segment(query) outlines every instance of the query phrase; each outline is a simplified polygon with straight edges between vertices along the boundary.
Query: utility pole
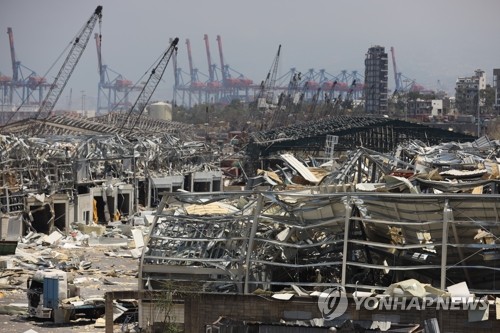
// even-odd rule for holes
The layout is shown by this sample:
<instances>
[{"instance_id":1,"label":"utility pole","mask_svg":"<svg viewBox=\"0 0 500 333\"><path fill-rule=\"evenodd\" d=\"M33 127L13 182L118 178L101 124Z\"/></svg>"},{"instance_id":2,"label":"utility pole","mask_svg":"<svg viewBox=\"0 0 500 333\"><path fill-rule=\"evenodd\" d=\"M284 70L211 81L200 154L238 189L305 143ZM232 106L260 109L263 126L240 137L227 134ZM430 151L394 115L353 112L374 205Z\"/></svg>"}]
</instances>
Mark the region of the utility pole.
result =
<instances>
[{"instance_id":1,"label":"utility pole","mask_svg":"<svg viewBox=\"0 0 500 333\"><path fill-rule=\"evenodd\" d=\"M85 112L85 101L86 97L85 92L84 90L81 91L82 95L82 103L81 101L82 106L81 104L82 114L86 113Z\"/></svg>"},{"instance_id":2,"label":"utility pole","mask_svg":"<svg viewBox=\"0 0 500 333\"><path fill-rule=\"evenodd\" d=\"M479 83L478 85L478 90L477 97L478 95L477 102L477 133L478 139L480 136L480 92Z\"/></svg>"}]
</instances>

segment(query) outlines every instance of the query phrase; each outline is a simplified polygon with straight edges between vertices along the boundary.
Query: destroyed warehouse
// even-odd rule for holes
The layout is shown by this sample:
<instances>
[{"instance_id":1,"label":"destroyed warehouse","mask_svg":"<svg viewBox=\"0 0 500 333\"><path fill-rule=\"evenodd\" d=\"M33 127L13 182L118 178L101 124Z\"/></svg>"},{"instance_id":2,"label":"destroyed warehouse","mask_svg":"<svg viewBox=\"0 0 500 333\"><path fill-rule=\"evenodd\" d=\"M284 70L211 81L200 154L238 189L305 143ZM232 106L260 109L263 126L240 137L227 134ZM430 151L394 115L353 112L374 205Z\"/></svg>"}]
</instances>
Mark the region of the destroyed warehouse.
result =
<instances>
[{"instance_id":1,"label":"destroyed warehouse","mask_svg":"<svg viewBox=\"0 0 500 333\"><path fill-rule=\"evenodd\" d=\"M414 281L432 288L441 295L455 296L456 286L467 286L459 291L477 297L493 297L498 293L497 264L499 259L498 244L499 201L498 190L498 142L427 128L423 126L385 119L343 118L253 134L253 141L247 149L256 174L248 179L246 191L201 194L173 193L164 197L153 223L140 265L139 286L142 291L161 290L175 281L179 289L203 291L209 295L202 301L187 298L185 306L178 305L177 310L188 331L199 332L202 326L217 329L249 325L244 321L256 321L263 325L307 320L311 326L314 319L322 315L316 311L292 311L296 305L291 299L296 296L298 303L332 286L339 286L349 291L366 291L384 294L395 283ZM439 317L439 325L446 329L468 330L476 320L466 316L460 327L434 313L427 317L410 319L399 316L390 320L395 326L400 320L424 326L424 321ZM255 299L224 296L228 294L266 297L265 308L282 307L275 300L287 300L284 310L254 313L248 309L260 302ZM155 313L155 304L143 299L141 313L143 322L151 321ZM330 134L338 135L335 157L329 161L329 151L322 152ZM351 313L342 322L358 318ZM229 319L223 326L218 318ZM341 328L340 322L327 324ZM216 307L221 303L225 304L223 311ZM490 321L485 325L499 325ZM488 320L486 315L477 320Z\"/></svg>"},{"instance_id":2,"label":"destroyed warehouse","mask_svg":"<svg viewBox=\"0 0 500 333\"><path fill-rule=\"evenodd\" d=\"M138 260L136 289L108 292L91 316L105 315L106 332L112 332L116 304L126 298L138 300L137 328L162 331L166 324L178 325L188 332L258 332L311 331L363 331L395 328L408 333L427 325L438 325L445 330L468 331L476 321L490 330L498 329L499 322L493 319L495 299L500 283L496 276L500 255L498 247L500 198L498 194L499 165L498 142L384 117L335 116L251 133L240 156L230 146L216 145L200 138L192 125L149 117L145 109L179 41L176 37L163 55L128 113L113 112L91 118L53 114L53 109L102 12L100 5L85 25L35 117L3 125L0 136L1 190L1 242L27 242L41 234L47 235L39 243L53 245L63 237L99 238L104 230L127 227L134 242L132 256ZM421 316L390 313L378 316L349 308L336 320L327 320L319 307L323 292L332 286L353 295L395 296L399 295L480 298L489 305L479 313L444 316L436 307ZM77 288L66 274L52 271L54 264L49 263L30 278L28 292L29 312L36 317L57 319L61 303L77 295ZM92 264L82 259L71 268L85 270ZM85 303L73 300L71 311ZM82 241L78 248L90 245Z\"/></svg>"}]
</instances>

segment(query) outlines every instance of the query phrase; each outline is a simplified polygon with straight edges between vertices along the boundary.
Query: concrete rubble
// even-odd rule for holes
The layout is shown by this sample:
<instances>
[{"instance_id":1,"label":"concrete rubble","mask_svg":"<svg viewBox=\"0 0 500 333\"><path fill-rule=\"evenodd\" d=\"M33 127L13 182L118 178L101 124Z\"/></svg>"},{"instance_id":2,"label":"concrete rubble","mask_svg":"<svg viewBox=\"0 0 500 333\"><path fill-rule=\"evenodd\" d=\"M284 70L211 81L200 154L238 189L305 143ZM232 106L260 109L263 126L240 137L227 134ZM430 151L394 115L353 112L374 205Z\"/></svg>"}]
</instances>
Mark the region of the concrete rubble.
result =
<instances>
[{"instance_id":1,"label":"concrete rubble","mask_svg":"<svg viewBox=\"0 0 500 333\"><path fill-rule=\"evenodd\" d=\"M129 227L127 232L117 228L112 228L99 235L92 231L88 234L82 232L75 226L65 236L57 230L48 235L31 231L28 235L19 239L15 254L1 257L2 271L0 275L0 287L3 299L0 306L0 314L16 316L23 322L31 322L33 316L41 317L30 305L33 300L31 288L26 289L32 280L38 280L37 274L47 275L51 272L57 272L58 276L67 276L68 296L59 299L59 309L67 311L68 315L61 315L56 308L50 320L55 325L84 325L97 328L102 326L104 311L104 295L106 291L127 288L137 290L138 257L133 251L142 251L143 239L149 230L146 226ZM138 305L135 300L117 300L114 303L115 312L114 321L119 324L129 317L137 313ZM113 253L113 257L107 255Z\"/></svg>"},{"instance_id":2,"label":"concrete rubble","mask_svg":"<svg viewBox=\"0 0 500 333\"><path fill-rule=\"evenodd\" d=\"M220 191L222 187L222 169L218 166L222 147L199 141L190 125L145 118L137 123L133 134L119 129L123 116L108 115L100 118L90 119L78 117L52 116L42 121L33 120L9 125L0 137L0 163L2 167L0 202L0 228L2 253L0 283L7 299L17 300L2 306L2 313L17 314L21 313L52 320L57 323L76 320L59 313L58 309L68 309L90 319L96 319L103 310L104 291L122 288L137 289L138 261L142 253L155 209L164 191ZM41 281L52 272L64 277L68 284L60 287L68 290L59 298L61 305L53 309L52 315L25 303L26 295L31 300L41 299L41 294L33 299L29 286L34 277ZM120 321L137 311L137 301L115 300L114 306L117 310L115 320ZM19 293L24 294L20 304L17 299ZM134 263L120 267L122 262ZM128 121L136 122L133 114Z\"/></svg>"},{"instance_id":3,"label":"concrete rubble","mask_svg":"<svg viewBox=\"0 0 500 333\"><path fill-rule=\"evenodd\" d=\"M68 282L76 289L62 302L68 306L90 305L103 309L104 295L79 295L79 288L122 288L126 283L116 279L127 275L140 281L129 286L144 291L158 290L167 281L188 284L202 292L266 295L284 301L298 297L316 297L330 285L362 289L381 295L395 289L390 282L410 280L450 293L457 284L464 282L474 292L499 289L498 281L487 276L500 262L498 219L499 142L483 137L471 143L447 143L431 146L417 140L402 143L393 154L381 153L365 148L340 153L327 163L319 158L281 153L271 157L272 163L249 178L240 167L244 160L221 168L222 161L236 157L223 156L221 147L194 140L179 139L172 134L148 135L146 131L138 131L133 139L122 134L29 137L18 134L1 135L0 140L0 161L3 167L1 183L2 239L17 242L15 253L2 257L1 290L14 293L39 271L55 270L68 273ZM118 268L89 259L87 250L97 248L110 264L116 258L136 261L136 267ZM1 310L5 313L19 313L28 308L5 305ZM129 310L117 301L115 321ZM369 327L386 330L388 324L381 320ZM275 133L271 140L279 140L281 133Z\"/></svg>"},{"instance_id":4,"label":"concrete rubble","mask_svg":"<svg viewBox=\"0 0 500 333\"><path fill-rule=\"evenodd\" d=\"M498 242L498 183L499 175L498 142L481 138L469 144L446 143L430 147L419 141L412 141L400 146L394 155L380 153L363 148L343 154L332 170L319 170L313 158L301 159L288 155L275 156L273 169L261 170L247 184L247 191L205 194L182 193L172 194L160 206L166 207L152 224L146 252L142 256L140 289L151 290L160 289L164 279L182 281L189 275L189 283L206 292L229 293L256 293L287 301L294 296L311 295L334 284L380 292L390 289L390 281L406 278L437 288L452 290L454 286L462 281L482 293L499 288L491 273L500 261Z\"/></svg>"}]
</instances>

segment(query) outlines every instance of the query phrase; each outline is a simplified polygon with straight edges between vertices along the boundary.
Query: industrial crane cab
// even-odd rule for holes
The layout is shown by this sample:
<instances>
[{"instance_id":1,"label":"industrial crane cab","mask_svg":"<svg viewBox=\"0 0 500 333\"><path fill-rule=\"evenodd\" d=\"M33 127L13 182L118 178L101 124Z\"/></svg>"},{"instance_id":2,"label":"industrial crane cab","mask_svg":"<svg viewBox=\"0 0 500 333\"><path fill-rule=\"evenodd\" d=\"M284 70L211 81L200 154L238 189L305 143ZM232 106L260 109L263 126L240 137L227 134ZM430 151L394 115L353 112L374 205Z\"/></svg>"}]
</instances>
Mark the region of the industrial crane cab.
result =
<instances>
[{"instance_id":1,"label":"industrial crane cab","mask_svg":"<svg viewBox=\"0 0 500 333\"><path fill-rule=\"evenodd\" d=\"M58 269L46 269L36 271L32 278L28 279L27 284L28 312L29 317L51 320L57 323L66 323L79 316L83 316L87 318L98 318L104 314L104 300L96 302L95 300L90 302L79 299L79 290L73 282L72 274ZM74 301L67 301L72 298Z\"/></svg>"},{"instance_id":2,"label":"industrial crane cab","mask_svg":"<svg viewBox=\"0 0 500 333\"><path fill-rule=\"evenodd\" d=\"M315 81L306 81L304 85L304 88L305 86L307 90L317 90L315 89L319 88L319 83Z\"/></svg>"},{"instance_id":3,"label":"industrial crane cab","mask_svg":"<svg viewBox=\"0 0 500 333\"><path fill-rule=\"evenodd\" d=\"M221 87L222 86L220 82L216 81L212 81L207 83L207 87L210 89L220 89Z\"/></svg>"},{"instance_id":4,"label":"industrial crane cab","mask_svg":"<svg viewBox=\"0 0 500 333\"><path fill-rule=\"evenodd\" d=\"M253 80L246 78L240 78L239 81L240 79L240 84L243 86L251 86L253 84Z\"/></svg>"}]
</instances>

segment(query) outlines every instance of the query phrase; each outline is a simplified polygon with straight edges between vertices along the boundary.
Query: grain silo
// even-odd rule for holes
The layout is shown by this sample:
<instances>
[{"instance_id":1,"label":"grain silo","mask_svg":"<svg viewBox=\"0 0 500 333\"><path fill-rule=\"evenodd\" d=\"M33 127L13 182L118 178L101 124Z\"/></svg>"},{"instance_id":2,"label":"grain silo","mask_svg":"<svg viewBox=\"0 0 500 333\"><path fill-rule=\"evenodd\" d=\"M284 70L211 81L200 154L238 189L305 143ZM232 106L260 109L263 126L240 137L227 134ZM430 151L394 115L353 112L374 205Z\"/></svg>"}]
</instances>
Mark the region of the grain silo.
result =
<instances>
[{"instance_id":1,"label":"grain silo","mask_svg":"<svg viewBox=\"0 0 500 333\"><path fill-rule=\"evenodd\" d=\"M162 102L156 102L151 104L150 104L148 108L148 113L151 118L161 120L171 121L172 119L172 105L168 103Z\"/></svg>"}]
</instances>

